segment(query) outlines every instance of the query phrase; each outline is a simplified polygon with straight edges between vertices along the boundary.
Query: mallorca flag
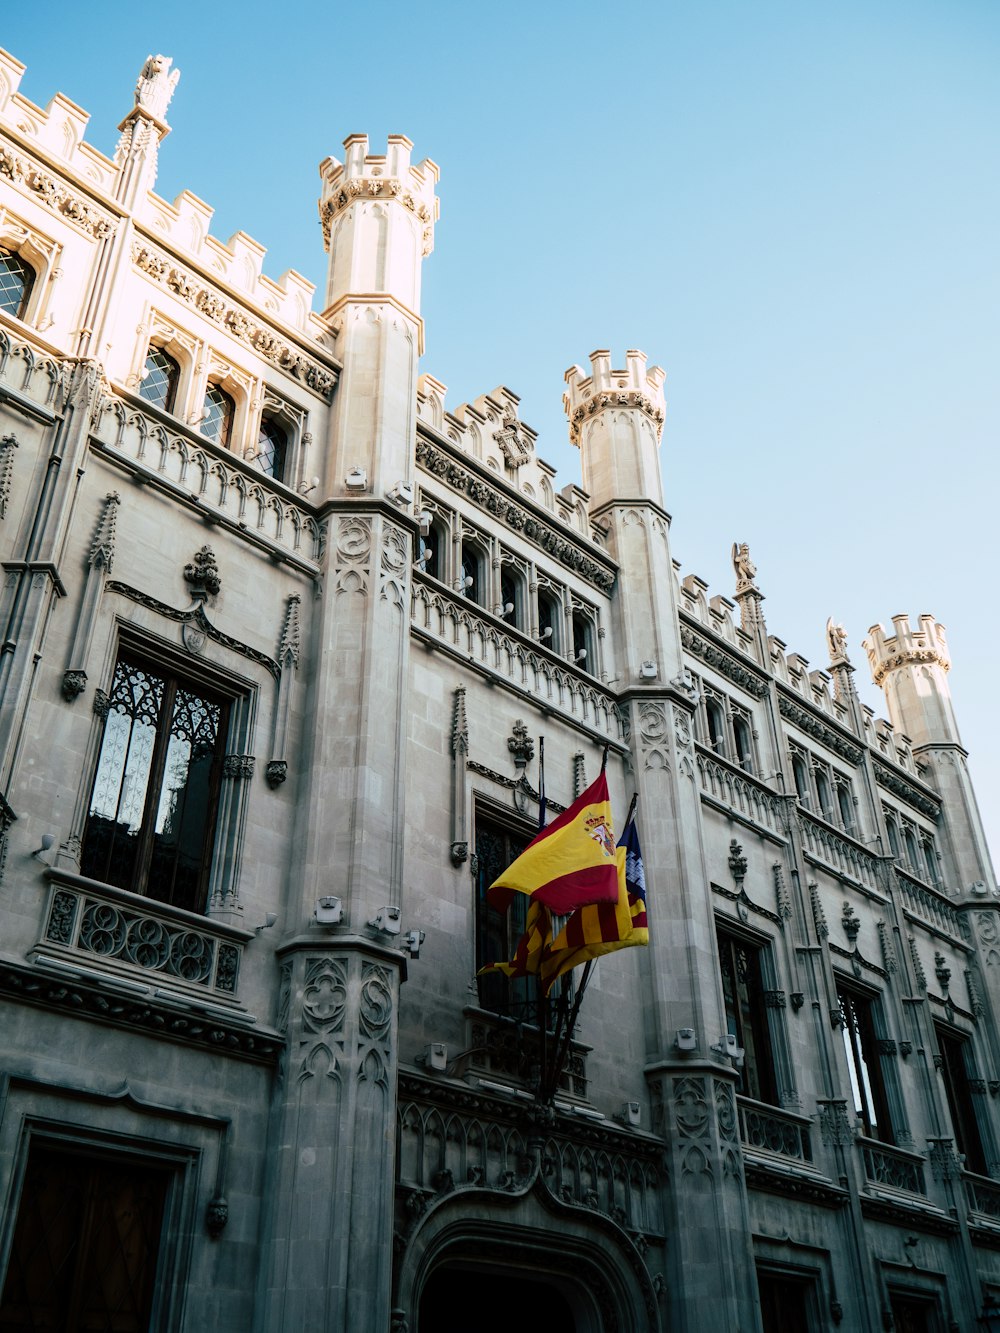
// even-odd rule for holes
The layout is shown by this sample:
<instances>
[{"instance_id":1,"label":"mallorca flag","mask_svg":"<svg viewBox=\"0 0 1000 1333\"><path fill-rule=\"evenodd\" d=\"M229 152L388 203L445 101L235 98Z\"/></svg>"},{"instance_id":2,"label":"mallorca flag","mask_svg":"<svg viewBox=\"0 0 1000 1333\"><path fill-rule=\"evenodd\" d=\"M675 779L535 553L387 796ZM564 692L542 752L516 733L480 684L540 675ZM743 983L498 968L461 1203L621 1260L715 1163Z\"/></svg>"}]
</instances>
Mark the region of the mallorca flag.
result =
<instances>
[{"instance_id":1,"label":"mallorca flag","mask_svg":"<svg viewBox=\"0 0 1000 1333\"><path fill-rule=\"evenodd\" d=\"M528 908L525 932L518 941L513 958L508 962L495 962L482 967L476 975L498 972L510 977L523 977L536 974L540 971L547 947L551 944L551 917L548 909L539 902L532 901Z\"/></svg>"},{"instance_id":2,"label":"mallorca flag","mask_svg":"<svg viewBox=\"0 0 1000 1333\"><path fill-rule=\"evenodd\" d=\"M566 915L585 905L605 902L613 904L618 897L618 871L612 819L606 777L603 771L593 784L554 822L539 832L525 850L498 878L487 891L487 901L498 911L505 911L516 893L523 893L557 913Z\"/></svg>"},{"instance_id":3,"label":"mallorca flag","mask_svg":"<svg viewBox=\"0 0 1000 1333\"><path fill-rule=\"evenodd\" d=\"M619 891L615 902L583 906L572 915L543 957L541 970L546 993L560 975L574 967L620 948L648 943L644 867L634 818L629 818L618 845Z\"/></svg>"}]
</instances>

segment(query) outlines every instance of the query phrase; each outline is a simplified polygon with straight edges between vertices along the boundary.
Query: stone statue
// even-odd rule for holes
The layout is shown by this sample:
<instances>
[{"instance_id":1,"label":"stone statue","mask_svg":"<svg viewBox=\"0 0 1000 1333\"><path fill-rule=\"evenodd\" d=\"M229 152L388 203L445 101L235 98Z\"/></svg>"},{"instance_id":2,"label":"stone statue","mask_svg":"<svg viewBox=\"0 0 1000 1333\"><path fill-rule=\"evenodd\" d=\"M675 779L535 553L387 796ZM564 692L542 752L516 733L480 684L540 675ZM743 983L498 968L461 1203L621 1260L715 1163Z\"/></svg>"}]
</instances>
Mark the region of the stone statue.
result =
<instances>
[{"instance_id":1,"label":"stone statue","mask_svg":"<svg viewBox=\"0 0 1000 1333\"><path fill-rule=\"evenodd\" d=\"M830 617L826 625L827 638L831 662L840 659L847 660L847 634L843 624L835 624Z\"/></svg>"},{"instance_id":2,"label":"stone statue","mask_svg":"<svg viewBox=\"0 0 1000 1333\"><path fill-rule=\"evenodd\" d=\"M752 585L756 574L756 568L750 557L748 543L734 543L732 550L732 560L737 579L738 587Z\"/></svg>"},{"instance_id":3,"label":"stone statue","mask_svg":"<svg viewBox=\"0 0 1000 1333\"><path fill-rule=\"evenodd\" d=\"M171 58L159 55L148 55L137 81L135 92L135 103L151 113L157 119L163 120L180 76L180 70L170 72Z\"/></svg>"}]
</instances>

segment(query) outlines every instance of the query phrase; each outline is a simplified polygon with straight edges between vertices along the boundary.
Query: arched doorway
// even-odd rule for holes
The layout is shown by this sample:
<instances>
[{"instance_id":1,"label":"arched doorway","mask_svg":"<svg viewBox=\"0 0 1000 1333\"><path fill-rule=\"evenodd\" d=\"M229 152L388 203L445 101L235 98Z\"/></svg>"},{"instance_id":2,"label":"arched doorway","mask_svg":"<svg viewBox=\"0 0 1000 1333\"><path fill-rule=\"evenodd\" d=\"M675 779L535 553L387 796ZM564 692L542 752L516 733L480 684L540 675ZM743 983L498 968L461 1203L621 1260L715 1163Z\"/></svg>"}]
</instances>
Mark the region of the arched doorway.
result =
<instances>
[{"instance_id":1,"label":"arched doorway","mask_svg":"<svg viewBox=\"0 0 1000 1333\"><path fill-rule=\"evenodd\" d=\"M419 1333L467 1333L471 1327L478 1333L509 1333L513 1321L526 1328L546 1329L546 1333L578 1333L578 1324L568 1298L553 1282L507 1269L468 1266L464 1264L446 1263L436 1267L426 1282L420 1301L418 1327Z\"/></svg>"}]
</instances>

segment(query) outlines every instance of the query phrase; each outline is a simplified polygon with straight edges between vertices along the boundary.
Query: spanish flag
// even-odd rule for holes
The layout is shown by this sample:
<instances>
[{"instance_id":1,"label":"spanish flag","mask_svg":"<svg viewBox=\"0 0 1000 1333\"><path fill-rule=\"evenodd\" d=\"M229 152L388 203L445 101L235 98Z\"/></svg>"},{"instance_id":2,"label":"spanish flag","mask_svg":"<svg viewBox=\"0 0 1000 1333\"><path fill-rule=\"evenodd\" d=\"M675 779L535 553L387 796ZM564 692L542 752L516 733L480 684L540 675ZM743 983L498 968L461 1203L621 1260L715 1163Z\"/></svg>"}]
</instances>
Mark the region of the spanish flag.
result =
<instances>
[{"instance_id":1,"label":"spanish flag","mask_svg":"<svg viewBox=\"0 0 1000 1333\"><path fill-rule=\"evenodd\" d=\"M537 835L524 851L487 890L487 902L498 911L505 911L516 893L524 893L557 914L567 914L587 904L605 903L614 904L618 896L618 870L612 818L606 776L603 770L593 784L557 819Z\"/></svg>"},{"instance_id":2,"label":"spanish flag","mask_svg":"<svg viewBox=\"0 0 1000 1333\"><path fill-rule=\"evenodd\" d=\"M616 850L618 877L618 894L615 902L583 906L572 914L562 930L541 957L541 973L546 994L560 975L572 968L620 948L648 943L644 866L634 818L631 813Z\"/></svg>"},{"instance_id":3,"label":"spanish flag","mask_svg":"<svg viewBox=\"0 0 1000 1333\"><path fill-rule=\"evenodd\" d=\"M500 973L512 978L538 974L541 970L546 951L552 940L552 930L551 916L547 908L539 902L533 900L528 906L526 929L518 941L513 958L508 962L495 962L482 967L477 974Z\"/></svg>"}]
</instances>

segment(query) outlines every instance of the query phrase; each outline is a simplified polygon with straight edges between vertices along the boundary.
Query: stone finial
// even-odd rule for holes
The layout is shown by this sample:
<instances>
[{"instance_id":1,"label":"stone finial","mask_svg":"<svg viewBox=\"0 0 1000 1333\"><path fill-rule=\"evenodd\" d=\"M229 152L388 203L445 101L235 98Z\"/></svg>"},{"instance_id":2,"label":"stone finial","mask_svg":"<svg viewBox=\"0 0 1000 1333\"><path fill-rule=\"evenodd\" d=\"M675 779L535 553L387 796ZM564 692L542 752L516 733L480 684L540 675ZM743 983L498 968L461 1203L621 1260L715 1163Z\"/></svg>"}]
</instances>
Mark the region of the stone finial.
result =
<instances>
[{"instance_id":1,"label":"stone finial","mask_svg":"<svg viewBox=\"0 0 1000 1333\"><path fill-rule=\"evenodd\" d=\"M115 549L117 511L120 504L120 493L112 491L106 495L105 501L88 557L89 566L102 565L107 573L112 572Z\"/></svg>"},{"instance_id":2,"label":"stone finial","mask_svg":"<svg viewBox=\"0 0 1000 1333\"><path fill-rule=\"evenodd\" d=\"M214 553L208 545L200 549L184 568L184 578L191 588L194 597L203 599L206 595L216 596L221 589L221 580Z\"/></svg>"},{"instance_id":3,"label":"stone finial","mask_svg":"<svg viewBox=\"0 0 1000 1333\"><path fill-rule=\"evenodd\" d=\"M524 721L519 719L514 722L511 735L508 739L508 748L514 759L515 767L522 771L534 755L534 742Z\"/></svg>"},{"instance_id":4,"label":"stone finial","mask_svg":"<svg viewBox=\"0 0 1000 1333\"><path fill-rule=\"evenodd\" d=\"M842 624L833 622L832 618L828 618L826 625L827 642L831 665L836 665L840 663L849 661L847 649L847 632Z\"/></svg>"},{"instance_id":5,"label":"stone finial","mask_svg":"<svg viewBox=\"0 0 1000 1333\"><path fill-rule=\"evenodd\" d=\"M935 621L932 615L924 614L919 617L919 629L913 630L906 613L891 617L896 634L887 638L883 625L877 624L871 627L863 645L868 657L875 685L881 686L888 673L899 667L910 665L935 664L945 671L950 670L950 659L944 627Z\"/></svg>"},{"instance_id":6,"label":"stone finial","mask_svg":"<svg viewBox=\"0 0 1000 1333\"><path fill-rule=\"evenodd\" d=\"M301 598L298 593L293 593L288 596L285 617L280 640L278 657L281 665L290 664L297 669L300 658L301 634L299 619L299 609Z\"/></svg>"},{"instance_id":7,"label":"stone finial","mask_svg":"<svg viewBox=\"0 0 1000 1333\"><path fill-rule=\"evenodd\" d=\"M166 111L180 77L180 70L171 71L172 59L161 54L148 55L140 73L135 88L135 106L144 110L160 121L165 120Z\"/></svg>"},{"instance_id":8,"label":"stone finial","mask_svg":"<svg viewBox=\"0 0 1000 1333\"><path fill-rule=\"evenodd\" d=\"M755 579L757 570L751 558L748 543L733 543L732 550L732 561L737 580L736 595L750 591L756 591Z\"/></svg>"},{"instance_id":9,"label":"stone finial","mask_svg":"<svg viewBox=\"0 0 1000 1333\"><path fill-rule=\"evenodd\" d=\"M575 365L566 370L565 378L567 389L563 397L564 408L569 419L571 443L579 445L582 425L587 417L608 408L637 408L654 422L657 441L661 436L665 418L664 371L660 366L647 367L647 357L643 352L633 349L626 352L624 370L612 369L610 351L601 349L590 354L592 373L586 377L581 366Z\"/></svg>"},{"instance_id":10,"label":"stone finial","mask_svg":"<svg viewBox=\"0 0 1000 1333\"><path fill-rule=\"evenodd\" d=\"M469 737L464 686L458 686L455 690L451 748L453 755L464 755L468 753L469 743Z\"/></svg>"}]
</instances>

